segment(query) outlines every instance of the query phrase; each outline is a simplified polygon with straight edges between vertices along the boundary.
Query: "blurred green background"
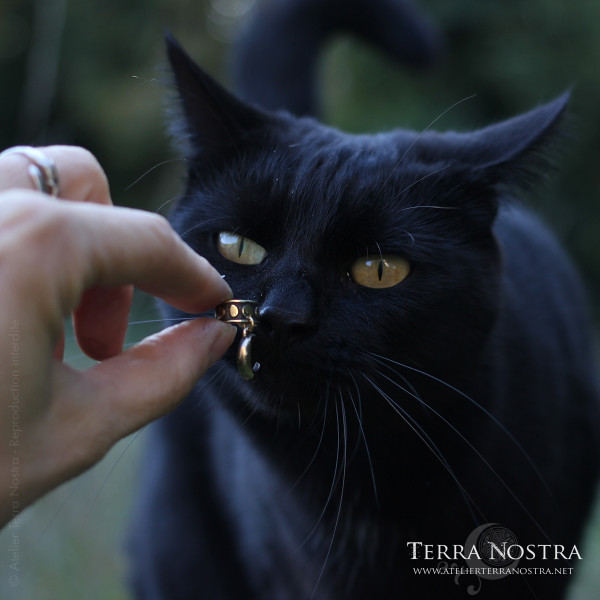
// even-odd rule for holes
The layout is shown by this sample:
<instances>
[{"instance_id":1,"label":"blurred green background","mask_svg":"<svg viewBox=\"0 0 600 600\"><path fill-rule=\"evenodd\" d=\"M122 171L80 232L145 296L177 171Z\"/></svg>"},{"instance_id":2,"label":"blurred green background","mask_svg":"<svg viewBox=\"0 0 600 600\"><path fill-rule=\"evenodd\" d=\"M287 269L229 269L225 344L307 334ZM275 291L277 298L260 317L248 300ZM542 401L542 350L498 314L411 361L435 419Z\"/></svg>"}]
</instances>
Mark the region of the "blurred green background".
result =
<instances>
[{"instance_id":1,"label":"blurred green background","mask_svg":"<svg viewBox=\"0 0 600 600\"><path fill-rule=\"evenodd\" d=\"M446 50L438 66L427 72L408 71L350 37L333 40L324 53L321 74L323 120L350 131L372 131L396 127L423 128L458 100L477 94L447 113L435 126L440 129L468 130L519 113L572 88L570 131L559 169L529 200L565 242L587 281L595 314L600 317L600 251L597 234L600 223L600 2L593 0L424 0L420 2L443 31ZM20 143L39 145L53 143L80 144L92 150L107 171L115 203L163 211L178 192L182 176L181 165L165 134L164 105L169 93L163 55L164 28L170 29L202 66L224 83L230 81L228 68L231 46L251 15L255 0L105 0L98 2L67 0L0 0L0 148ZM124 583L123 531L127 522L144 433L122 442L102 463L78 479L67 484L24 513L16 526L0 534L0 599L127 599ZM600 599L600 515L597 511L571 598L578 600ZM139 295L136 302L128 344L156 328L152 299ZM10 555L15 533L19 541L19 572L10 569ZM68 353L71 364L82 368L87 364L71 340ZM9 576L18 574L18 585L10 586Z\"/></svg>"}]
</instances>

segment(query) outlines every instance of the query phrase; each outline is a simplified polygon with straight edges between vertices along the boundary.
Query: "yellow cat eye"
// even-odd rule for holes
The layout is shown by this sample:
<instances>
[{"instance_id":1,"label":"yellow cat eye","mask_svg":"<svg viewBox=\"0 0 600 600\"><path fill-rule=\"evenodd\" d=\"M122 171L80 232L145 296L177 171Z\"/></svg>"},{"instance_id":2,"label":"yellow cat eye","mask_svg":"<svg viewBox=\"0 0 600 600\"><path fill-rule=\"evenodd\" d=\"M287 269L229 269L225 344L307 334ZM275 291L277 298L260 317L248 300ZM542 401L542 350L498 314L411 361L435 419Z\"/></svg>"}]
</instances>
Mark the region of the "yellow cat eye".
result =
<instances>
[{"instance_id":1,"label":"yellow cat eye","mask_svg":"<svg viewBox=\"0 0 600 600\"><path fill-rule=\"evenodd\" d=\"M248 238L232 232L220 232L218 236L217 247L222 256L231 261L238 264L251 265L255 265L260 264L267 254L265 249L261 246Z\"/></svg>"},{"instance_id":2,"label":"yellow cat eye","mask_svg":"<svg viewBox=\"0 0 600 600\"><path fill-rule=\"evenodd\" d=\"M355 261L352 265L350 271L351 276L354 282L358 284L366 287L379 289L393 287L405 279L408 275L410 271L410 265L408 261L400 256L390 255L383 255L376 257L363 257Z\"/></svg>"}]
</instances>

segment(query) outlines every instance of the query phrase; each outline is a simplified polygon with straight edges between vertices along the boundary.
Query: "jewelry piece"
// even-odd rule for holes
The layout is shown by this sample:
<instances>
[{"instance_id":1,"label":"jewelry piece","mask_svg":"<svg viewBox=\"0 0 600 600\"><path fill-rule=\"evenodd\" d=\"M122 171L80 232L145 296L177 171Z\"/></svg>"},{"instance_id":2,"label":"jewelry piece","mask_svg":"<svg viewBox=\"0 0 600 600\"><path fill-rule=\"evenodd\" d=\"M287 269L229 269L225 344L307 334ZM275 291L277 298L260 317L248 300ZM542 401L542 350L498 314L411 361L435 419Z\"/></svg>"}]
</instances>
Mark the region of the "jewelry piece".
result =
<instances>
[{"instance_id":1,"label":"jewelry piece","mask_svg":"<svg viewBox=\"0 0 600 600\"><path fill-rule=\"evenodd\" d=\"M243 378L247 380L252 379L261 366L258 362L252 365L251 356L251 344L254 337L253 331L258 323L257 309L258 303L251 300L232 299L216 307L215 312L215 317L227 323L236 324L242 331L242 338L238 349L237 362L238 371Z\"/></svg>"},{"instance_id":2,"label":"jewelry piece","mask_svg":"<svg viewBox=\"0 0 600 600\"><path fill-rule=\"evenodd\" d=\"M28 172L37 190L57 198L59 194L59 178L55 163L52 159L36 148L28 146L15 146L0 153L0 157L12 154L22 154L32 162L28 167Z\"/></svg>"}]
</instances>

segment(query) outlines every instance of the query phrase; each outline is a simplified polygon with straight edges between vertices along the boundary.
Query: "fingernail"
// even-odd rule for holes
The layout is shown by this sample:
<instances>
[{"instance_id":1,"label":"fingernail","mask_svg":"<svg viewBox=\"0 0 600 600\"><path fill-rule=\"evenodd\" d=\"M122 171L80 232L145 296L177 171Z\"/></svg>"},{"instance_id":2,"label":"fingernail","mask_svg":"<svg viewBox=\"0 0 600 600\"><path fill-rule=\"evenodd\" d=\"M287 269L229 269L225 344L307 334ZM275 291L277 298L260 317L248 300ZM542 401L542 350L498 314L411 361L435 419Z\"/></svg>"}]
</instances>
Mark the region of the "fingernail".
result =
<instances>
[{"instance_id":1,"label":"fingernail","mask_svg":"<svg viewBox=\"0 0 600 600\"><path fill-rule=\"evenodd\" d=\"M233 325L228 324L220 321L214 321L215 332L213 340L210 346L208 356L209 366L211 366L220 359L233 342L236 336L237 328Z\"/></svg>"},{"instance_id":2,"label":"fingernail","mask_svg":"<svg viewBox=\"0 0 600 600\"><path fill-rule=\"evenodd\" d=\"M223 279L221 279L223 286L224 293L223 294L223 298L219 303L219 304L227 301L232 299L233 297L233 293L230 287L227 282Z\"/></svg>"},{"instance_id":3,"label":"fingernail","mask_svg":"<svg viewBox=\"0 0 600 600\"><path fill-rule=\"evenodd\" d=\"M233 297L233 293L229 285L220 274L215 284L216 289L216 295L221 299L217 304L228 301Z\"/></svg>"},{"instance_id":4,"label":"fingernail","mask_svg":"<svg viewBox=\"0 0 600 600\"><path fill-rule=\"evenodd\" d=\"M220 300L217 304L227 301L233 297L233 293L229 285L223 277L205 257L198 255L196 255L197 260L201 263L204 270L208 268L210 272L209 275L210 282L213 287L215 294Z\"/></svg>"}]
</instances>

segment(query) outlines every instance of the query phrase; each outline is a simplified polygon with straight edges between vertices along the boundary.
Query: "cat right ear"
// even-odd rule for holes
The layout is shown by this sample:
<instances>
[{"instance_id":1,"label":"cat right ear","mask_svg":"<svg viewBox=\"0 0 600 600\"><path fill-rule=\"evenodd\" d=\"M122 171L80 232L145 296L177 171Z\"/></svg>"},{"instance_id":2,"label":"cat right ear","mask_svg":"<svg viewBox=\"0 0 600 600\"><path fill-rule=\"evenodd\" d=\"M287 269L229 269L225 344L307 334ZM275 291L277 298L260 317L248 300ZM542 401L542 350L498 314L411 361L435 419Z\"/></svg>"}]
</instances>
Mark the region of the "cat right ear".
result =
<instances>
[{"instance_id":1,"label":"cat right ear","mask_svg":"<svg viewBox=\"0 0 600 600\"><path fill-rule=\"evenodd\" d=\"M201 69L187 54L171 34L167 33L166 38L167 53L172 70L181 108L178 116L176 110L172 120L172 128L176 138L184 144L186 154L191 158L199 158L212 164L221 162L238 149L241 141L249 131L256 130L264 126L268 118L266 114L236 98Z\"/></svg>"}]
</instances>

